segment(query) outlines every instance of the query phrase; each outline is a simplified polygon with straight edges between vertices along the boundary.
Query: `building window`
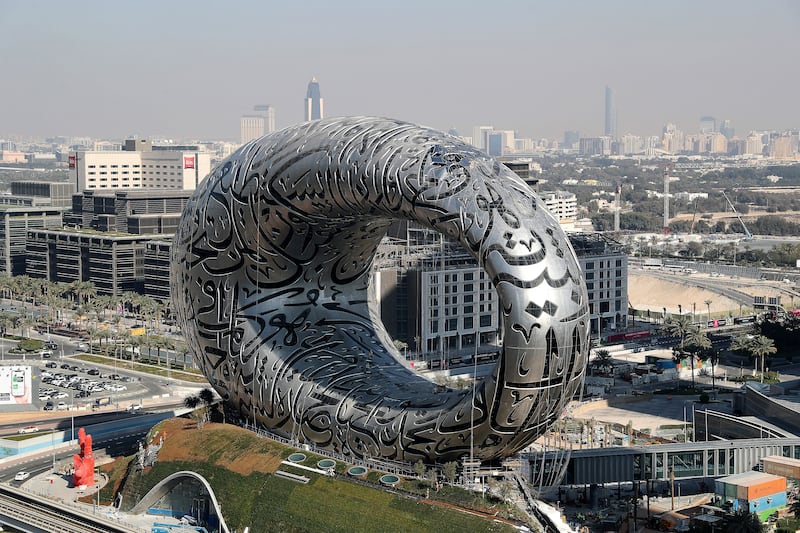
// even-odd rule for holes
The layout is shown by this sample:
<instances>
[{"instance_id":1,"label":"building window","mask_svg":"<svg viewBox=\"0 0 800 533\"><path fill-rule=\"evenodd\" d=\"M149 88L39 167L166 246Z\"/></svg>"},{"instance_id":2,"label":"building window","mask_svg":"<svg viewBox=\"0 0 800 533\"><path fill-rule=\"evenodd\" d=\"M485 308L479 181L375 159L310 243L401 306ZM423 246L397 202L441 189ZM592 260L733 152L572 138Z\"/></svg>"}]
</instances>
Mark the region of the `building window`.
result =
<instances>
[{"instance_id":1,"label":"building window","mask_svg":"<svg viewBox=\"0 0 800 533\"><path fill-rule=\"evenodd\" d=\"M586 266L587 270L592 269L594 269L594 263L592 260L591 262L587 262Z\"/></svg>"},{"instance_id":2,"label":"building window","mask_svg":"<svg viewBox=\"0 0 800 533\"><path fill-rule=\"evenodd\" d=\"M471 292L475 289L473 289L473 285L472 283L468 283L464 285L464 292Z\"/></svg>"},{"instance_id":3,"label":"building window","mask_svg":"<svg viewBox=\"0 0 800 533\"><path fill-rule=\"evenodd\" d=\"M471 272L469 272L464 274L464 281L472 281L473 279L473 273Z\"/></svg>"},{"instance_id":4,"label":"building window","mask_svg":"<svg viewBox=\"0 0 800 533\"><path fill-rule=\"evenodd\" d=\"M445 332L446 331L456 331L458 327L458 319L456 318L451 318L446 320Z\"/></svg>"},{"instance_id":5,"label":"building window","mask_svg":"<svg viewBox=\"0 0 800 533\"><path fill-rule=\"evenodd\" d=\"M489 313L484 315L480 315L480 326L481 328L490 327L492 323L492 317Z\"/></svg>"},{"instance_id":6,"label":"building window","mask_svg":"<svg viewBox=\"0 0 800 533\"><path fill-rule=\"evenodd\" d=\"M472 303L474 298L473 295L474 294L465 294L463 300L463 301L465 304L470 303Z\"/></svg>"},{"instance_id":7,"label":"building window","mask_svg":"<svg viewBox=\"0 0 800 533\"><path fill-rule=\"evenodd\" d=\"M463 327L468 330L473 329L474 325L474 321L472 316L467 316L463 318Z\"/></svg>"}]
</instances>

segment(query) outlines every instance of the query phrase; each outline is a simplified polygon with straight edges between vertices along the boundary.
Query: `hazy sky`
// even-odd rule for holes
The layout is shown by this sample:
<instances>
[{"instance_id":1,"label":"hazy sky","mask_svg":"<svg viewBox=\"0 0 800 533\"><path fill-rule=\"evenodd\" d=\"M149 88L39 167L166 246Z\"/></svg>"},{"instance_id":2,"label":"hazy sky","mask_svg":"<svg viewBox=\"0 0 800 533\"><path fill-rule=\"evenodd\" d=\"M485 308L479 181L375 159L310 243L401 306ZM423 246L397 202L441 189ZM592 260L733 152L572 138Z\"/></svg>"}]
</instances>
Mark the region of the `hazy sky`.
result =
<instances>
[{"instance_id":1,"label":"hazy sky","mask_svg":"<svg viewBox=\"0 0 800 533\"><path fill-rule=\"evenodd\" d=\"M278 128L302 121L306 85L312 76L318 77L327 115L386 115L471 136L473 125L490 124L499 129L516 129L521 136L561 138L565 129L578 130L587 135L602 135L605 85L616 90L619 133L659 134L664 123L673 122L686 132L697 132L702 114L731 119L738 135L753 129L784 129L800 127L798 54L800 50L800 1L784 0L757 2L750 0L597 1L423 0L328 0L228 2L199 0L77 1L0 0L0 135L80 135L123 138L129 135L238 140L240 117L258 103L275 106Z\"/></svg>"}]
</instances>

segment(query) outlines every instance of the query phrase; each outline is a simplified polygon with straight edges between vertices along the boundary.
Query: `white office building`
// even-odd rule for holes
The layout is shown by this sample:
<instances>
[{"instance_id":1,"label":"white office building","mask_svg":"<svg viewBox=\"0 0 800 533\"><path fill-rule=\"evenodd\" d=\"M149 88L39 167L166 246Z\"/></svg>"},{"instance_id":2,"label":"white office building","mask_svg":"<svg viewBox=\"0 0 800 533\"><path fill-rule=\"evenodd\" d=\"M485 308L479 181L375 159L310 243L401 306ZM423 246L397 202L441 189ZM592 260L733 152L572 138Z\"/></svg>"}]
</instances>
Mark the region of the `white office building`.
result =
<instances>
[{"instance_id":1,"label":"white office building","mask_svg":"<svg viewBox=\"0 0 800 533\"><path fill-rule=\"evenodd\" d=\"M554 192L545 192L541 193L541 198L544 202L547 209L560 221L571 221L575 219L577 215L577 196L573 193L562 191L556 191Z\"/></svg>"},{"instance_id":2,"label":"white office building","mask_svg":"<svg viewBox=\"0 0 800 533\"><path fill-rule=\"evenodd\" d=\"M172 146L166 147L152 146L149 141L139 140L127 140L122 151L79 151L69 154L69 167L78 191L101 189L133 189L146 188L194 190L199 182L211 171L210 154L195 146Z\"/></svg>"}]
</instances>

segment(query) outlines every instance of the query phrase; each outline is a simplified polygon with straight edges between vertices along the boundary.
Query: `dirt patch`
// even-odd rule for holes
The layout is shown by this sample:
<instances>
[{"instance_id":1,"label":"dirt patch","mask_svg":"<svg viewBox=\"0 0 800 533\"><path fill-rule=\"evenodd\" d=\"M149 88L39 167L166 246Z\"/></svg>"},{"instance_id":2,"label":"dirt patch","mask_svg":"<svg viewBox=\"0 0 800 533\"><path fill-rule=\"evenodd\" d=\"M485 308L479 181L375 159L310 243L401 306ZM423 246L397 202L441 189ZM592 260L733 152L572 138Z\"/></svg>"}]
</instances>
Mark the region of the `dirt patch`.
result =
<instances>
[{"instance_id":1,"label":"dirt patch","mask_svg":"<svg viewBox=\"0 0 800 533\"><path fill-rule=\"evenodd\" d=\"M164 444L159 453L159 461L208 461L242 475L247 475L254 471L265 473L273 473L279 468L282 458L276 451L269 441L257 437L252 433L236 426L208 423L199 430L195 421L179 418L174 418L162 424L156 437L164 436Z\"/></svg>"},{"instance_id":2,"label":"dirt patch","mask_svg":"<svg viewBox=\"0 0 800 533\"><path fill-rule=\"evenodd\" d=\"M695 311L699 314L707 314L707 307L704 302L710 300L710 310L712 314L736 310L738 312L740 306L736 301L711 291L695 286L688 286L681 283L673 282L629 271L628 288L629 300L634 309L648 309L660 312L666 307L668 313L679 313L678 305L681 304L683 313L692 311L692 303L695 302Z\"/></svg>"}]
</instances>

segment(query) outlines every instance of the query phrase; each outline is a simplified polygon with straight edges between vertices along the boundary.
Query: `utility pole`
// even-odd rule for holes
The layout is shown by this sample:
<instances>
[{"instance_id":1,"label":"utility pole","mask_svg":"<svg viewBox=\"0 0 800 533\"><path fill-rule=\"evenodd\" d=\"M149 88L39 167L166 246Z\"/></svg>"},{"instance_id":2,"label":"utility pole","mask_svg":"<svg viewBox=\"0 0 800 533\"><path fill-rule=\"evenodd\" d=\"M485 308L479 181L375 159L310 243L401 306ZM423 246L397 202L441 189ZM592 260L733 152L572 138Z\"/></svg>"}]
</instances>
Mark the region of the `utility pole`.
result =
<instances>
[{"instance_id":1,"label":"utility pole","mask_svg":"<svg viewBox=\"0 0 800 533\"><path fill-rule=\"evenodd\" d=\"M670 488L671 504L671 510L675 510L674 484L674 459L673 461L673 465L669 467Z\"/></svg>"}]
</instances>

